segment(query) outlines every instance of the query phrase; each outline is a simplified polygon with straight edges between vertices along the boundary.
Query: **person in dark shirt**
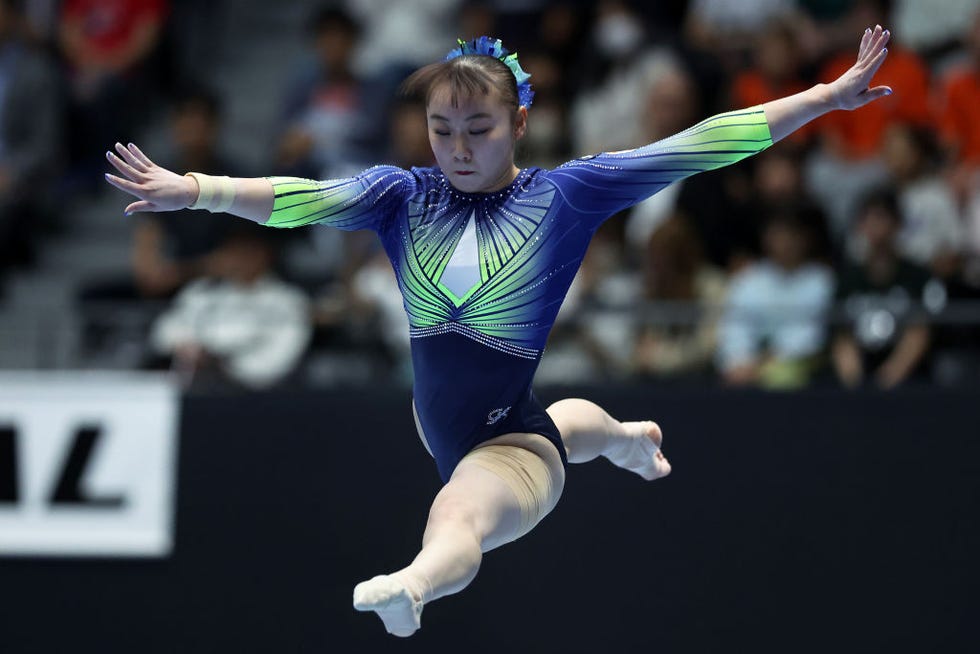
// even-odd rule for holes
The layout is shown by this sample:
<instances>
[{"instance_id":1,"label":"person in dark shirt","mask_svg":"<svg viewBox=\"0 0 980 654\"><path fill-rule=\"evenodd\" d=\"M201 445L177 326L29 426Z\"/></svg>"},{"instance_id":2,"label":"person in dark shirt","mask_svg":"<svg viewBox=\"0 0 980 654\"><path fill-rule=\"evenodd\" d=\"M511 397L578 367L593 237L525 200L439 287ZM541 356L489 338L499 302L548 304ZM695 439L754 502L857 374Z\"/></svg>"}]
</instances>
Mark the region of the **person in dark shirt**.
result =
<instances>
[{"instance_id":1,"label":"person in dark shirt","mask_svg":"<svg viewBox=\"0 0 980 654\"><path fill-rule=\"evenodd\" d=\"M865 199L858 214L855 228L864 241L866 248L862 262L847 266L840 274L836 297L844 309L845 322L835 337L832 350L834 367L838 378L845 386L856 387L867 380L884 389L893 388L921 374L930 343L930 330L926 308L932 294L942 296L943 290L939 282L931 279L927 271L898 254L897 239L902 220L895 194L888 189L874 192Z\"/></svg>"}]
</instances>

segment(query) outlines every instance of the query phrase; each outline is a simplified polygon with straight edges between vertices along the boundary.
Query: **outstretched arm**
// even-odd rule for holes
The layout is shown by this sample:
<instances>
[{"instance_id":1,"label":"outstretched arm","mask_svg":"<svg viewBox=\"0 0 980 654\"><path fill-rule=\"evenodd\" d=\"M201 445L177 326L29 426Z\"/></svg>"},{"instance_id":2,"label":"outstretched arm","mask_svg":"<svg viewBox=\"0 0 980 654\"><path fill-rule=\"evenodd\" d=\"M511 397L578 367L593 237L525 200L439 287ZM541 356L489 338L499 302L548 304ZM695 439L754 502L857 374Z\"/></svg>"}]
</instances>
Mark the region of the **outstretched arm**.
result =
<instances>
[{"instance_id":1,"label":"outstretched arm","mask_svg":"<svg viewBox=\"0 0 980 654\"><path fill-rule=\"evenodd\" d=\"M879 25L872 29L867 29L862 38L856 63L838 79L828 84L820 84L800 93L763 104L772 139L775 142L787 136L807 123L830 111L839 109L852 110L891 93L892 89L886 86L869 87L871 80L888 55L886 46L891 34Z\"/></svg>"},{"instance_id":2,"label":"outstretched arm","mask_svg":"<svg viewBox=\"0 0 980 654\"><path fill-rule=\"evenodd\" d=\"M377 229L396 206L415 191L414 176L408 171L392 166L376 166L349 178L320 181L292 177L242 178L213 177L199 174L180 175L155 164L133 144L126 146L116 143L116 153L107 152L107 158L122 175L106 174L106 180L114 186L139 198L126 207L127 214L139 211L158 212L195 208L232 214L272 227L297 227L314 223L328 225L344 230Z\"/></svg>"},{"instance_id":3,"label":"outstretched arm","mask_svg":"<svg viewBox=\"0 0 980 654\"><path fill-rule=\"evenodd\" d=\"M139 198L125 208L126 215L136 212L161 212L178 210L190 207L198 200L200 192L198 182L192 176L180 175L155 164L134 143L127 146L117 143L115 147L117 153L106 152L107 159L123 176L106 174L106 180L114 186ZM273 208L274 194L271 182L264 178L230 178L234 191L234 199L225 212L262 223L269 218Z\"/></svg>"}]
</instances>

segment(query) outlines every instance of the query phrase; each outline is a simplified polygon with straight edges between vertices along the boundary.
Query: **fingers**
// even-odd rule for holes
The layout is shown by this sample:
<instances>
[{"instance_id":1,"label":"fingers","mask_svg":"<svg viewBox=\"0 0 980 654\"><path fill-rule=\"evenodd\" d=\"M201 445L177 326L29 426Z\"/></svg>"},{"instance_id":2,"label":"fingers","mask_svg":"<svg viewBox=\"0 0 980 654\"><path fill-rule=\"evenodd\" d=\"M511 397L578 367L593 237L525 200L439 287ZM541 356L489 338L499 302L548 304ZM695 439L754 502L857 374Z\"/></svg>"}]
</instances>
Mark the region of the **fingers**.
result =
<instances>
[{"instance_id":1,"label":"fingers","mask_svg":"<svg viewBox=\"0 0 980 654\"><path fill-rule=\"evenodd\" d=\"M128 205L125 210L125 214L129 215L135 212L155 211L157 206L152 203L141 199L140 201L134 202Z\"/></svg>"},{"instance_id":2,"label":"fingers","mask_svg":"<svg viewBox=\"0 0 980 654\"><path fill-rule=\"evenodd\" d=\"M866 28L861 40L859 48L858 60L860 61L864 56L871 41L872 36L872 32L871 28Z\"/></svg>"},{"instance_id":3,"label":"fingers","mask_svg":"<svg viewBox=\"0 0 980 654\"><path fill-rule=\"evenodd\" d=\"M147 167L151 167L155 165L153 163L135 144L131 143L127 145L132 154Z\"/></svg>"},{"instance_id":4,"label":"fingers","mask_svg":"<svg viewBox=\"0 0 980 654\"><path fill-rule=\"evenodd\" d=\"M115 143L115 149L126 163L139 172L144 173L148 171L148 167L143 162L138 159L134 153L120 143Z\"/></svg>"},{"instance_id":5,"label":"fingers","mask_svg":"<svg viewBox=\"0 0 980 654\"><path fill-rule=\"evenodd\" d=\"M107 150L106 155L107 160L121 173L131 180L134 181L142 181L142 174L113 153Z\"/></svg>"},{"instance_id":6,"label":"fingers","mask_svg":"<svg viewBox=\"0 0 980 654\"><path fill-rule=\"evenodd\" d=\"M866 73L868 81L870 81L883 63L888 53L888 49L882 49L872 61L869 65L868 72Z\"/></svg>"},{"instance_id":7,"label":"fingers","mask_svg":"<svg viewBox=\"0 0 980 654\"><path fill-rule=\"evenodd\" d=\"M864 63L870 58L876 56L880 49L884 47L890 39L890 31L881 27L880 25L876 25L874 29L867 28L862 38L858 58L858 63Z\"/></svg>"},{"instance_id":8,"label":"fingers","mask_svg":"<svg viewBox=\"0 0 980 654\"><path fill-rule=\"evenodd\" d=\"M129 180L107 173L104 178L112 185L121 190L136 196L140 197L141 194L139 185Z\"/></svg>"}]
</instances>

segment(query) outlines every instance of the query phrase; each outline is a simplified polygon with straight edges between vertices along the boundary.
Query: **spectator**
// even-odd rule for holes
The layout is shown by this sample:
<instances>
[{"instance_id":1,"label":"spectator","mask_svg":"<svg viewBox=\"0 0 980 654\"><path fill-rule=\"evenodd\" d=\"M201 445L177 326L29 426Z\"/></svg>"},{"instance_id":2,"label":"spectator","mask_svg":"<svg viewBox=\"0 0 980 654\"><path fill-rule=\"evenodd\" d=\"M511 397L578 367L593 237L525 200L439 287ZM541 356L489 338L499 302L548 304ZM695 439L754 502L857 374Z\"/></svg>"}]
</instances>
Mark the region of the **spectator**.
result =
<instances>
[{"instance_id":1,"label":"spectator","mask_svg":"<svg viewBox=\"0 0 980 654\"><path fill-rule=\"evenodd\" d=\"M795 20L799 15L795 0L752 0L735 3L724 0L693 0L688 6L685 28L686 40L696 48L713 52L727 68L737 67L743 62L743 56L755 45L758 35L775 20Z\"/></svg>"},{"instance_id":2,"label":"spectator","mask_svg":"<svg viewBox=\"0 0 980 654\"><path fill-rule=\"evenodd\" d=\"M940 3L917 0L895 0L889 23L897 33L902 34L904 43L926 57L936 56L953 49L959 40L963 30L963 26L969 24L980 7L980 0L944 0Z\"/></svg>"},{"instance_id":3,"label":"spectator","mask_svg":"<svg viewBox=\"0 0 980 654\"><path fill-rule=\"evenodd\" d=\"M361 28L349 14L339 9L328 8L321 11L314 20L314 59L299 67L299 73L287 93L283 112L284 130L278 149L278 164L283 174L312 178L328 178L341 176L360 166L368 157L372 142L378 135L372 133L374 121L381 119L381 114L370 110L366 100L363 79L353 70L353 55L360 39Z\"/></svg>"},{"instance_id":4,"label":"spectator","mask_svg":"<svg viewBox=\"0 0 980 654\"><path fill-rule=\"evenodd\" d=\"M88 286L82 293L82 300L108 300L169 299L187 282L207 272L208 258L220 242L228 221L221 216L184 209L165 216L154 213L140 214L136 221L131 255L132 273L123 279L99 282ZM221 108L217 97L204 89L189 89L175 102L170 119L170 137L175 149L169 156L169 167L175 170L225 174L236 169L217 149L221 123Z\"/></svg>"},{"instance_id":5,"label":"spectator","mask_svg":"<svg viewBox=\"0 0 980 654\"><path fill-rule=\"evenodd\" d=\"M21 33L22 15L15 0L0 0L0 275L9 265L29 263L38 225L53 212L51 187L58 169L61 137L62 105L57 71L43 54L25 40Z\"/></svg>"},{"instance_id":6,"label":"spectator","mask_svg":"<svg viewBox=\"0 0 980 654\"><path fill-rule=\"evenodd\" d=\"M670 312L666 324L648 324L641 322L638 327L632 363L634 374L655 377L692 376L707 372L716 346L716 330L719 312L724 298L726 282L722 272L706 264L694 231L680 218L675 215L658 227L650 237L646 256L643 263L643 283L642 298L651 311L661 303Z\"/></svg>"},{"instance_id":7,"label":"spectator","mask_svg":"<svg viewBox=\"0 0 980 654\"><path fill-rule=\"evenodd\" d=\"M963 65L950 71L942 80L939 101L939 122L942 139L954 164L952 178L954 191L960 203L966 203L975 188L980 188L980 123L977 119L977 109L980 105L980 10L973 18L966 40L968 59Z\"/></svg>"},{"instance_id":8,"label":"spectator","mask_svg":"<svg viewBox=\"0 0 980 654\"><path fill-rule=\"evenodd\" d=\"M736 107L750 107L806 90L810 85L802 78L801 69L803 60L796 34L785 21L775 21L759 34L752 47L752 66L738 73L735 77L731 87L732 105ZM799 144L806 143L812 135L812 125L807 124L785 140Z\"/></svg>"},{"instance_id":9,"label":"spectator","mask_svg":"<svg viewBox=\"0 0 980 654\"><path fill-rule=\"evenodd\" d=\"M101 166L101 159L89 160L122 134L132 134L137 125L134 118L146 114L152 105L149 101L153 74L151 69L160 44L161 35L169 7L169 0L65 0L61 10L59 25L59 39L70 77L74 129L73 129L75 160L86 166Z\"/></svg>"},{"instance_id":10,"label":"spectator","mask_svg":"<svg viewBox=\"0 0 980 654\"><path fill-rule=\"evenodd\" d=\"M812 193L828 213L837 240L842 241L847 231L847 224L859 199L871 189L887 180L887 172L879 156L888 126L898 123L926 126L931 122L928 70L920 57L902 46L898 39L893 38L889 43L889 54L871 84L887 84L894 89L893 95L853 112L831 112L814 123L821 140L822 150L811 160L808 169L808 185ZM853 64L853 52L843 50L823 67L820 77L825 83L835 79ZM875 23L886 24L885 0L860 0L855 9L876 9Z\"/></svg>"},{"instance_id":11,"label":"spectator","mask_svg":"<svg viewBox=\"0 0 980 654\"><path fill-rule=\"evenodd\" d=\"M897 198L892 191L880 191L872 194L864 201L859 211L856 226L868 246L864 262L847 266L840 276L836 296L844 308L846 322L835 335L832 351L834 367L838 378L845 386L854 387L868 380L882 388L893 388L921 374L930 342L930 333L925 308L933 301L929 295L944 295L937 282L931 282L927 271L901 256L898 249L898 237L901 230L902 220Z\"/></svg>"},{"instance_id":12,"label":"spectator","mask_svg":"<svg viewBox=\"0 0 980 654\"><path fill-rule=\"evenodd\" d=\"M79 292L83 329L82 350L89 356L106 355L134 339L126 335L129 324L136 325L139 331L145 330L157 309L155 302L171 299L185 284L210 272L211 257L223 238L229 223L224 216L186 209L168 214L147 213L138 215L134 221L129 271L108 278L85 282ZM221 108L217 97L204 89L187 89L174 104L170 119L170 138L175 150L166 157L174 170L224 174L237 169L220 154L217 146L221 123Z\"/></svg>"},{"instance_id":13,"label":"spectator","mask_svg":"<svg viewBox=\"0 0 980 654\"><path fill-rule=\"evenodd\" d=\"M697 122L701 105L695 82L688 72L679 65L665 70L652 84L646 100L641 123L643 130L641 142L651 143L675 134ZM684 185L697 178L691 178L673 184L638 204L630 212L625 226L627 245L642 257L655 230L674 213Z\"/></svg>"},{"instance_id":14,"label":"spectator","mask_svg":"<svg viewBox=\"0 0 980 654\"><path fill-rule=\"evenodd\" d=\"M757 385L767 388L796 388L808 383L816 369L825 344L824 319L833 295L832 271L812 258L813 234L816 221L804 207L792 206L774 209L767 220L763 235L764 259L746 268L732 279L719 332L717 363L725 382L732 385Z\"/></svg>"},{"instance_id":15,"label":"spectator","mask_svg":"<svg viewBox=\"0 0 980 654\"><path fill-rule=\"evenodd\" d=\"M901 124L891 126L885 136L883 155L893 182L896 186L903 225L898 240L900 252L919 266L930 268L940 277L949 277L956 267L962 244L963 230L959 213L953 193L945 181L936 174L938 155L932 130Z\"/></svg>"},{"instance_id":16,"label":"spectator","mask_svg":"<svg viewBox=\"0 0 980 654\"><path fill-rule=\"evenodd\" d=\"M534 129L529 131L523 140L520 152L521 158L538 166L549 168L557 167L572 157L570 141L568 137L568 120L567 103L564 97L562 79L567 76L553 56L543 52L532 52L521 54L523 65L529 70L533 70L534 88L535 93L533 115Z\"/></svg>"},{"instance_id":17,"label":"spectator","mask_svg":"<svg viewBox=\"0 0 980 654\"><path fill-rule=\"evenodd\" d=\"M274 274L275 250L271 235L260 227L240 221L211 258L210 275L192 283L180 292L173 304L153 325L150 342L157 353L173 359L173 366L186 373L192 385L203 390L226 384L252 389L269 388L284 381L295 370L309 342L311 331L308 300L302 292L278 279Z\"/></svg>"},{"instance_id":18,"label":"spectator","mask_svg":"<svg viewBox=\"0 0 980 654\"><path fill-rule=\"evenodd\" d=\"M587 41L591 55L583 64L583 87L573 101L570 114L573 149L576 156L631 148L644 145L643 120L646 99L657 78L676 67L676 55L665 48L652 48L648 46L642 17L628 3L621 0L602 0L597 6L594 24Z\"/></svg>"}]
</instances>

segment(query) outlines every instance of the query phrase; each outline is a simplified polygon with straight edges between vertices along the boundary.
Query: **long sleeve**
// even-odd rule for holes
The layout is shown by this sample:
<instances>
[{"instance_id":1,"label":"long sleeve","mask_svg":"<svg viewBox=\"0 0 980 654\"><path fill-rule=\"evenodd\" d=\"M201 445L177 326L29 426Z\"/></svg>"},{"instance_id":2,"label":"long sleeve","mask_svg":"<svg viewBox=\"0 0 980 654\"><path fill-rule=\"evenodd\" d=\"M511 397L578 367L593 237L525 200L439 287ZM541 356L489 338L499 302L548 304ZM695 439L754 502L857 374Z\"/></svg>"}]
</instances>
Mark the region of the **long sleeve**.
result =
<instances>
[{"instance_id":1,"label":"long sleeve","mask_svg":"<svg viewBox=\"0 0 980 654\"><path fill-rule=\"evenodd\" d=\"M378 231L386 219L413 194L416 188L415 176L410 172L393 166L376 166L350 178L320 181L291 177L269 177L275 194L273 210L265 225L273 227L290 228L313 224L324 224L348 231L367 229Z\"/></svg>"},{"instance_id":2,"label":"long sleeve","mask_svg":"<svg viewBox=\"0 0 980 654\"><path fill-rule=\"evenodd\" d=\"M566 202L581 213L595 216L596 225L610 215L646 199L672 183L698 173L732 164L759 152L773 144L763 108L757 107L715 115L682 132L651 144L631 150L593 155L571 161L549 173Z\"/></svg>"}]
</instances>

